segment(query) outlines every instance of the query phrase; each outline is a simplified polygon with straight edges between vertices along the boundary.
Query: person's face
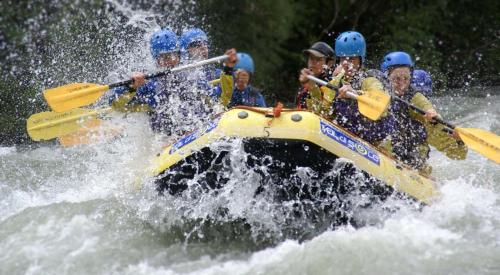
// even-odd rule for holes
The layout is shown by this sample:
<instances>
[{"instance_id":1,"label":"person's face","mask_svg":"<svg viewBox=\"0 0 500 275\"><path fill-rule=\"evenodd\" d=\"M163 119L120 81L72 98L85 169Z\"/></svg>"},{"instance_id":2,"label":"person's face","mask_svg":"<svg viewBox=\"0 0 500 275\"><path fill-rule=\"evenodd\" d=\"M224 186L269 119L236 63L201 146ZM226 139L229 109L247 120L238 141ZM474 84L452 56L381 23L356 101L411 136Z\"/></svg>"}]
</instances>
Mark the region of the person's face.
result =
<instances>
[{"instance_id":1,"label":"person's face","mask_svg":"<svg viewBox=\"0 0 500 275\"><path fill-rule=\"evenodd\" d=\"M243 70L238 70L236 74L236 88L241 91L242 90L244 90L248 85L250 77L250 75L247 71Z\"/></svg>"},{"instance_id":2,"label":"person's face","mask_svg":"<svg viewBox=\"0 0 500 275\"><path fill-rule=\"evenodd\" d=\"M312 72L314 75L315 76L321 76L324 70L324 66L326 65L326 58L322 57L317 57L312 54L309 54L307 63L308 67Z\"/></svg>"},{"instance_id":3,"label":"person's face","mask_svg":"<svg viewBox=\"0 0 500 275\"><path fill-rule=\"evenodd\" d=\"M196 42L191 44L190 44L188 48L189 59L194 60L198 60L207 59L208 57L208 46L206 43L200 42Z\"/></svg>"},{"instance_id":4,"label":"person's face","mask_svg":"<svg viewBox=\"0 0 500 275\"><path fill-rule=\"evenodd\" d=\"M406 67L398 67L391 70L389 75L388 77L393 89L397 95L402 96L409 87L411 82L411 73L410 68Z\"/></svg>"},{"instance_id":5,"label":"person's face","mask_svg":"<svg viewBox=\"0 0 500 275\"><path fill-rule=\"evenodd\" d=\"M358 72L361 66L361 62L360 57L340 57L339 61L345 72L346 76L352 77L353 76Z\"/></svg>"},{"instance_id":6,"label":"person's face","mask_svg":"<svg viewBox=\"0 0 500 275\"><path fill-rule=\"evenodd\" d=\"M175 52L171 53L161 53L157 59L157 65L163 68L173 68L179 65L180 59L179 53Z\"/></svg>"}]
</instances>

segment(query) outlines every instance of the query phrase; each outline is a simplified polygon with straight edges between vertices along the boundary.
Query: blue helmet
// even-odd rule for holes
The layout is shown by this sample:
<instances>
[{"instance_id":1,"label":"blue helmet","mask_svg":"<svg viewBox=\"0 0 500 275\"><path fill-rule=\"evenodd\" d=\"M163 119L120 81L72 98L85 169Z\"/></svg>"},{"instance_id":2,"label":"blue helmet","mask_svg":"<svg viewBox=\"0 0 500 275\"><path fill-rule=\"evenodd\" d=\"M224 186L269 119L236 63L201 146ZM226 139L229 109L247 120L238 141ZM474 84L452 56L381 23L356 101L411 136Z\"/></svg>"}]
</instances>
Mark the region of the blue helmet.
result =
<instances>
[{"instance_id":1,"label":"blue helmet","mask_svg":"<svg viewBox=\"0 0 500 275\"><path fill-rule=\"evenodd\" d=\"M161 53L169 53L178 51L179 47L177 35L169 29L163 29L152 34L150 42L150 47L151 53L154 58L158 58Z\"/></svg>"},{"instance_id":2,"label":"blue helmet","mask_svg":"<svg viewBox=\"0 0 500 275\"><path fill-rule=\"evenodd\" d=\"M359 32L353 31L348 31L340 34L337 38L335 42L335 52L337 57L361 57L363 62L366 55L366 43L364 37Z\"/></svg>"},{"instance_id":3,"label":"blue helmet","mask_svg":"<svg viewBox=\"0 0 500 275\"><path fill-rule=\"evenodd\" d=\"M242 69L252 74L254 73L254 63L252 58L249 54L240 52L241 53L237 53L238 61L235 65L234 68L235 70Z\"/></svg>"},{"instance_id":4,"label":"blue helmet","mask_svg":"<svg viewBox=\"0 0 500 275\"><path fill-rule=\"evenodd\" d=\"M386 72L390 67L397 66L406 66L412 68L413 68L414 64L411 57L408 53L404 52L391 52L385 56L382 63L381 64L381 70L382 72Z\"/></svg>"},{"instance_id":5,"label":"blue helmet","mask_svg":"<svg viewBox=\"0 0 500 275\"><path fill-rule=\"evenodd\" d=\"M181 35L180 40L180 44L181 48L183 51L187 50L190 44L194 42L203 42L207 43L208 42L208 38L205 32L202 30L198 28L193 28L186 31Z\"/></svg>"},{"instance_id":6,"label":"blue helmet","mask_svg":"<svg viewBox=\"0 0 500 275\"><path fill-rule=\"evenodd\" d=\"M417 90L422 92L425 95L430 95L432 92L432 79L429 73L423 70L418 69L413 71L413 76L411 81L411 85Z\"/></svg>"}]
</instances>

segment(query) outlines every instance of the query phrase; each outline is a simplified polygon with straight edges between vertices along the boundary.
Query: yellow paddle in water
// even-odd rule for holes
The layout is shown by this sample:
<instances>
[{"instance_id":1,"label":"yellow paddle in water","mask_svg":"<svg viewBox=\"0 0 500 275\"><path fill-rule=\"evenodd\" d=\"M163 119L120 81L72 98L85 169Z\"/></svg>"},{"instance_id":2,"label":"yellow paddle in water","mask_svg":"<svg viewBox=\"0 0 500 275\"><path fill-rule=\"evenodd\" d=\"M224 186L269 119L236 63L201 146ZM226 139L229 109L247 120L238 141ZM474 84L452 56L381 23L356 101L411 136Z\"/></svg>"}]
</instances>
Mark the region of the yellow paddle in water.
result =
<instances>
[{"instance_id":1,"label":"yellow paddle in water","mask_svg":"<svg viewBox=\"0 0 500 275\"><path fill-rule=\"evenodd\" d=\"M472 128L460 128L439 118L434 118L434 122L435 121L448 127L448 128L457 132L463 142L470 148L474 150L480 154L493 161L500 164L500 136L488 131L482 129ZM427 112L406 101L402 99L397 97L392 97L396 100L405 104L417 112L423 115Z\"/></svg>"},{"instance_id":2,"label":"yellow paddle in water","mask_svg":"<svg viewBox=\"0 0 500 275\"><path fill-rule=\"evenodd\" d=\"M57 112L64 112L76 108L94 103L98 99L108 90L114 88L131 84L134 80L130 79L127 80L107 85L88 83L74 83L46 90L43 93L45 98L51 109ZM221 55L223 56L216 57L191 64L177 67L172 69L145 75L146 79L162 76L171 73L178 72L221 61L227 59L228 55Z\"/></svg>"},{"instance_id":3,"label":"yellow paddle in water","mask_svg":"<svg viewBox=\"0 0 500 275\"><path fill-rule=\"evenodd\" d=\"M79 145L86 145L104 142L109 141L109 140L118 136L122 134L122 128L113 125L108 121L104 121L97 118L93 118L84 122L83 122L80 128L76 132L72 133L58 137L58 141L63 147L67 147Z\"/></svg>"},{"instance_id":4,"label":"yellow paddle in water","mask_svg":"<svg viewBox=\"0 0 500 275\"><path fill-rule=\"evenodd\" d=\"M27 131L29 136L35 141L48 140L76 132L82 128L82 122L93 119L100 114L112 111L110 107L99 110L93 110L77 108L66 112L43 112L31 115L27 121Z\"/></svg>"},{"instance_id":5,"label":"yellow paddle in water","mask_svg":"<svg viewBox=\"0 0 500 275\"><path fill-rule=\"evenodd\" d=\"M391 98L388 94L382 91L374 90L370 90L361 95L358 95L350 92L346 92L348 96L357 100L358 104L358 108L360 113L372 120L378 120L382 115L388 108ZM325 86L333 90L337 90L339 88L325 81L310 75L306 77L320 85Z\"/></svg>"}]
</instances>

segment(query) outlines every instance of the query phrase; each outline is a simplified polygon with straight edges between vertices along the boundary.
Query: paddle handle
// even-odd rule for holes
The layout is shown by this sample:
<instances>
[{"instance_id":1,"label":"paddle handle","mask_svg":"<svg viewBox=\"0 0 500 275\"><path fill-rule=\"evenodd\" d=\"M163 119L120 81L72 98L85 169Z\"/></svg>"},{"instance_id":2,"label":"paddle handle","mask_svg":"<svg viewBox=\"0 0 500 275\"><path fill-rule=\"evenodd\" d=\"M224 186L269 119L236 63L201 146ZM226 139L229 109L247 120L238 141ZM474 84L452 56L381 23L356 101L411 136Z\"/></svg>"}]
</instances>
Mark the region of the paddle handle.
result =
<instances>
[{"instance_id":1,"label":"paddle handle","mask_svg":"<svg viewBox=\"0 0 500 275\"><path fill-rule=\"evenodd\" d=\"M413 104L402 99L398 97L394 97L394 95L392 98L407 105L409 107L415 111L420 114L425 115L426 112ZM434 118L435 121L448 127L453 130L456 126L441 119L437 117Z\"/></svg>"},{"instance_id":2,"label":"paddle handle","mask_svg":"<svg viewBox=\"0 0 500 275\"><path fill-rule=\"evenodd\" d=\"M228 58L228 56L226 55L223 55L216 57L189 64L181 66L171 69L169 69L162 71L145 75L144 79L149 79L157 77L166 75L172 72L178 72L187 70L191 69L205 65L214 63L222 61ZM122 86L126 86L131 84L135 81L133 79L129 79L123 81L111 84L109 86L110 89Z\"/></svg>"}]
</instances>

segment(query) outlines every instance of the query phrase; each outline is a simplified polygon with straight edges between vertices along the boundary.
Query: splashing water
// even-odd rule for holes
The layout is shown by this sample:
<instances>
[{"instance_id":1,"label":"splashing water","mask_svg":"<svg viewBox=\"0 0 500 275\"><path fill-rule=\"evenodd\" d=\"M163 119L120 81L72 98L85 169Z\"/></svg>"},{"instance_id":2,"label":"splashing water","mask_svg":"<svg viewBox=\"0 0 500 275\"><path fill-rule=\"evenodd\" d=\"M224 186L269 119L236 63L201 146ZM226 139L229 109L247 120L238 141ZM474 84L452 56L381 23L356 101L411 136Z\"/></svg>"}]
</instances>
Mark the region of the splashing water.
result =
<instances>
[{"instance_id":1,"label":"splashing water","mask_svg":"<svg viewBox=\"0 0 500 275\"><path fill-rule=\"evenodd\" d=\"M113 118L127 125L124 137L108 143L65 149L54 146L43 146L37 149L21 148L4 150L0 157L1 177L0 248L5 252L0 258L3 273L11 273L16 270L31 273L45 273L49 272L151 274L228 274L279 273L302 274L389 273L494 273L498 272L500 213L498 180L500 172L496 165L471 152L466 161L452 161L433 151L431 158L441 195L434 203L421 209L396 198L387 200L377 207L353 211L353 215L365 220L365 226L356 229L349 226L321 230L300 241L287 239L290 227L287 217L287 205L279 205L264 197L253 197L259 174L237 165L245 156L241 149L241 140L220 144L225 150L230 149L234 174L221 191L204 194L192 192L180 197L158 196L153 183L148 181L140 190L134 189L133 182L164 143L163 139L150 132L144 115ZM484 121L472 111L471 120L459 119L457 123L490 129L496 127L495 120ZM498 118L498 113L483 107L479 113L486 111ZM299 223L304 231L315 224ZM466 102L481 103L481 99L462 99ZM308 173L307 169L298 171L299 175ZM363 198L357 197L353 202L361 202Z\"/></svg>"},{"instance_id":2,"label":"splashing water","mask_svg":"<svg viewBox=\"0 0 500 275\"><path fill-rule=\"evenodd\" d=\"M347 225L335 228L321 228L316 224L293 216L294 203L278 203L269 198L266 193L256 196L257 182L266 176L266 166L259 167L261 172L246 169L242 163L246 156L241 141L222 142L213 146L229 151L230 167L219 172L229 179L222 189L205 193L196 192L196 187L180 196L158 196L154 183L143 175L155 154L172 139L151 133L146 116L140 114L126 115L113 114L109 119L112 123L123 126L123 136L109 142L63 149L55 144L43 144L38 147L0 147L0 252L0 274L24 273L35 274L59 273L182 274L418 274L497 274L500 270L500 167L470 150L466 161L453 161L433 151L430 159L441 194L433 204L422 208L414 203L392 197L371 207L364 207L365 197L359 192L351 198L352 206L348 214L364 226L357 228ZM33 64L34 75L47 80L41 86L51 86L84 79L108 82L122 79L133 70L155 71L155 67L148 51L148 35L160 26L171 25L175 29L182 29L182 22L177 22L174 13L162 14L142 10L118 1L106 2L108 9L100 11L107 28L117 36L101 36L111 58L99 61L96 57L81 62L77 69L69 61L82 41L91 38L87 32L71 43L61 33L54 34L62 44L50 45L49 56L56 63ZM442 106L443 117L455 119L456 124L500 133L499 90L494 87L487 98L466 96L436 98L436 106ZM296 176L305 179L310 177L311 170L300 168ZM141 189L134 188L137 177L145 181ZM187 182L194 187L206 174ZM178 2L170 2L173 10L182 8ZM68 50L54 51L57 46ZM28 36L27 44L34 43ZM133 35L125 34L134 29Z\"/></svg>"}]
</instances>

